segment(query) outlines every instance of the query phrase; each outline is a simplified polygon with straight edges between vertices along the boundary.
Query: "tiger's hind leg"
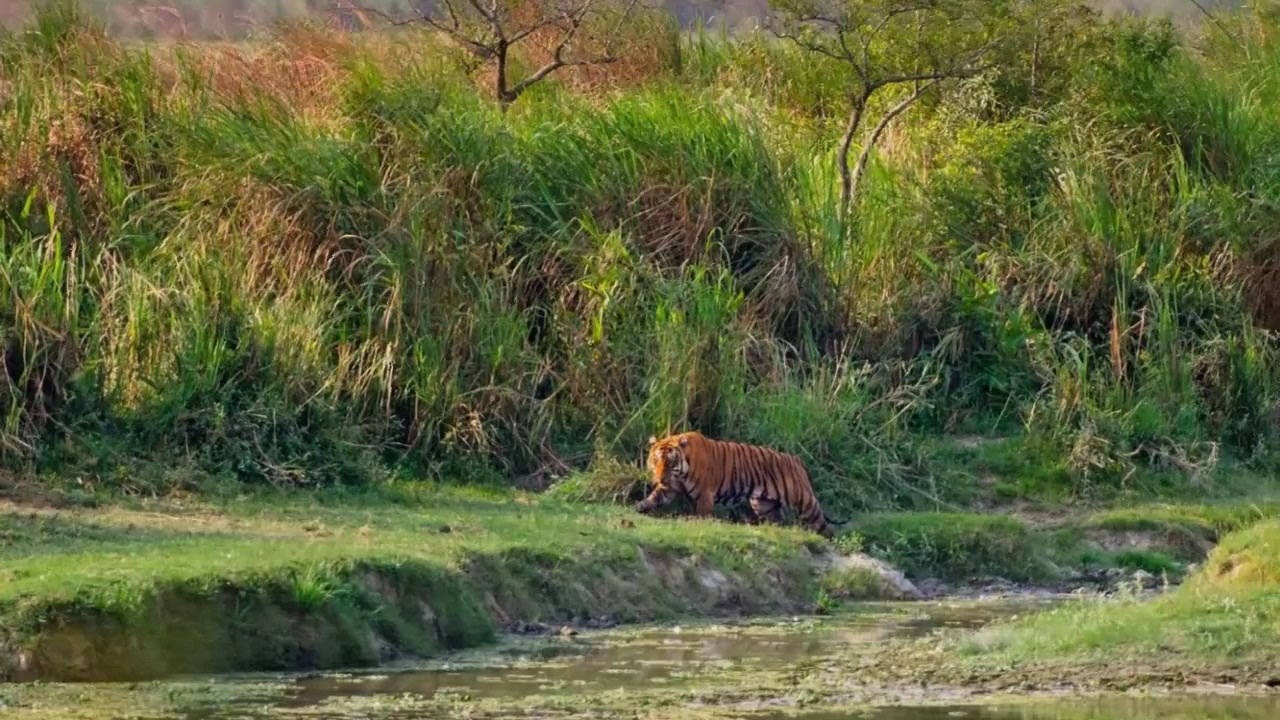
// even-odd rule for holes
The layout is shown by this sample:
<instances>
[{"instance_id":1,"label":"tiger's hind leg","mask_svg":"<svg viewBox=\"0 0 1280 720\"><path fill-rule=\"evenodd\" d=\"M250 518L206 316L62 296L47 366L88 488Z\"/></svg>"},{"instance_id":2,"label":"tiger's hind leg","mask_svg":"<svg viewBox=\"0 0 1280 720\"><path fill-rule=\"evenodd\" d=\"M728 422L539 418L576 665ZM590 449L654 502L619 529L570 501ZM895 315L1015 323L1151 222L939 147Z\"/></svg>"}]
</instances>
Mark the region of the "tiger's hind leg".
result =
<instances>
[{"instance_id":1,"label":"tiger's hind leg","mask_svg":"<svg viewBox=\"0 0 1280 720\"><path fill-rule=\"evenodd\" d=\"M754 497L750 499L750 505L754 518L752 524L758 524L761 522L767 522L779 525L782 521L781 502L762 497Z\"/></svg>"}]
</instances>

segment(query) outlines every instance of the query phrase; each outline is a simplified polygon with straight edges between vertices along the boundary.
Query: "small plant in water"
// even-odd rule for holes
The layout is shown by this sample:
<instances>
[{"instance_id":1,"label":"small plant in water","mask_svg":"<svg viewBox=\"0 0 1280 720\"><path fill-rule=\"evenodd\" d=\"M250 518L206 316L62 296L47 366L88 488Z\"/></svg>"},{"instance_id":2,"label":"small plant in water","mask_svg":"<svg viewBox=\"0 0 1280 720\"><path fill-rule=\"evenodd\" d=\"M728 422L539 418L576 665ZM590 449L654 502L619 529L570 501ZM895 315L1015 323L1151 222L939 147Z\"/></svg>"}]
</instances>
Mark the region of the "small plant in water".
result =
<instances>
[{"instance_id":1,"label":"small plant in water","mask_svg":"<svg viewBox=\"0 0 1280 720\"><path fill-rule=\"evenodd\" d=\"M820 588L818 592L815 604L814 612L819 615L829 615L834 609L837 603L828 592L826 588Z\"/></svg>"}]
</instances>

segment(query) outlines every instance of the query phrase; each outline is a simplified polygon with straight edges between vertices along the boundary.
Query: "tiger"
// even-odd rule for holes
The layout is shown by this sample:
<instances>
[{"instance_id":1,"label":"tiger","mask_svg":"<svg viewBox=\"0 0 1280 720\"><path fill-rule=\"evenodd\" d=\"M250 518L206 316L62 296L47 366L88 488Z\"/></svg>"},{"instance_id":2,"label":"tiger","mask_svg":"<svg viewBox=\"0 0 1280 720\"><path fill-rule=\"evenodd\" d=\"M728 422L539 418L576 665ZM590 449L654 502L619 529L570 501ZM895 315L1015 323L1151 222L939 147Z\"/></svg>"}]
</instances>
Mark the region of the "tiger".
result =
<instances>
[{"instance_id":1,"label":"tiger","mask_svg":"<svg viewBox=\"0 0 1280 720\"><path fill-rule=\"evenodd\" d=\"M780 522L783 507L793 508L805 526L827 539L834 537L832 526L843 522L829 519L820 507L808 474L799 458L767 447L710 439L695 431L661 438L650 437L647 465L653 476L653 492L633 506L636 512L646 514L682 495L694 502L696 516L709 517L716 502L726 503L747 499L756 524L762 521Z\"/></svg>"}]
</instances>

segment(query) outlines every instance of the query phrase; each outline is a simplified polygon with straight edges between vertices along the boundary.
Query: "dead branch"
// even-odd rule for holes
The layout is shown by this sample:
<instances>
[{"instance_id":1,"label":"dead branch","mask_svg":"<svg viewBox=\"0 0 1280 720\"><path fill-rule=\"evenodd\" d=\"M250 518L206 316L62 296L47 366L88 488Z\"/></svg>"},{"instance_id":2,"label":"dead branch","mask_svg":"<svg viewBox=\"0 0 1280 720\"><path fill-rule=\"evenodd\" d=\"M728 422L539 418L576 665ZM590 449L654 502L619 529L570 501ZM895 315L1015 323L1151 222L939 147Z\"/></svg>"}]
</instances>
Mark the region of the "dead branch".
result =
<instances>
[{"instance_id":1,"label":"dead branch","mask_svg":"<svg viewBox=\"0 0 1280 720\"><path fill-rule=\"evenodd\" d=\"M521 21L514 18L514 4L523 0L441 0L435 11L406 18L396 18L381 10L345 3L347 8L378 17L392 27L421 24L449 38L474 56L494 66L495 93L504 110L531 87L565 67L609 64L617 60L613 45L642 0L624 0L616 23L603 34L604 49L600 52L584 56L574 48L589 23L599 17L607 0L571 0L557 4L555 0L525 0L536 10L535 17ZM513 47L538 34L555 31L556 35L551 58L529 75L514 82L510 79L510 52Z\"/></svg>"}]
</instances>

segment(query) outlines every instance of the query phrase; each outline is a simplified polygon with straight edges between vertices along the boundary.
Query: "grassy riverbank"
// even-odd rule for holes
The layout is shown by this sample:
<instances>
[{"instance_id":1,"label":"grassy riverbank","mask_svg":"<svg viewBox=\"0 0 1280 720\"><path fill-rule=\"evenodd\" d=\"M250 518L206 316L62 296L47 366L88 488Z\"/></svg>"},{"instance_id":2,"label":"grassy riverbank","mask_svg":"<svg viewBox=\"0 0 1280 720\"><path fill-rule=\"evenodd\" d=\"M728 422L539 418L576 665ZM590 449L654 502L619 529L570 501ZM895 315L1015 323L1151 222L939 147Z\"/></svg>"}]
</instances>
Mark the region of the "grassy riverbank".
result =
<instances>
[{"instance_id":1,"label":"grassy riverbank","mask_svg":"<svg viewBox=\"0 0 1280 720\"><path fill-rule=\"evenodd\" d=\"M994 628L960 644L958 652L987 662L1017 664L1094 662L1100 665L1114 662L1154 660L1170 668L1183 667L1190 671L1205 667L1249 669L1249 676L1266 675L1280 684L1280 565L1280 523L1271 519L1226 536L1202 568L1184 586L1157 600L1079 604L1030 618L1019 624Z\"/></svg>"},{"instance_id":2,"label":"grassy riverbank","mask_svg":"<svg viewBox=\"0 0 1280 720\"><path fill-rule=\"evenodd\" d=\"M1151 505L1108 511L1081 509L1046 521L970 512L860 515L834 547L799 529L637 516L628 507L574 503L507 489L405 483L374 491L264 491L145 500L116 495L21 496L0 503L0 636L9 649L5 673L12 677L123 678L185 672L364 665L488 642L509 623L610 623L681 617L829 610L842 599L880 596L884 587L856 572L825 577L832 552L863 550L901 567L916 581L942 580L942 592L993 578L1063 589L1114 585L1141 570L1150 585L1179 581L1189 564L1198 562L1223 532L1278 510L1265 502L1227 506ZM187 649L194 636L205 653Z\"/></svg>"},{"instance_id":3,"label":"grassy riverbank","mask_svg":"<svg viewBox=\"0 0 1280 720\"><path fill-rule=\"evenodd\" d=\"M415 488L393 497L360 493L267 495L221 500L130 502L92 509L53 509L5 503L0 507L0 644L6 645L4 674L16 677L121 678L174 673L370 664L405 654L424 656L488 641L507 622L617 622L683 616L811 610L818 574L810 549L816 540L796 530L634 518L629 512L602 507L566 506L511 492Z\"/></svg>"},{"instance_id":4,"label":"grassy riverbank","mask_svg":"<svg viewBox=\"0 0 1280 720\"><path fill-rule=\"evenodd\" d=\"M912 577L963 580L987 575L1020 582L1052 581L1074 571L1113 568L1139 569L1158 576L1166 571L1178 579L1186 567L1200 563L1223 536L1261 520L1280 516L1280 501L1269 494L1252 501L1222 500L1215 503L1158 502L1147 498L1133 498L1116 508L1046 504L999 508L987 512L879 513L856 517L852 529L863 549L900 567Z\"/></svg>"},{"instance_id":5,"label":"grassy riverbank","mask_svg":"<svg viewBox=\"0 0 1280 720\"><path fill-rule=\"evenodd\" d=\"M1016 621L999 623L975 633L950 633L941 641L905 643L865 665L863 677L875 682L913 682L983 688L990 692L1064 689L1097 690L1148 689L1223 684L1254 690L1280 687L1280 567L1280 525L1274 519L1255 523L1225 536L1206 562L1181 586L1154 599L1135 595L1074 601L1047 612L1030 614Z\"/></svg>"},{"instance_id":6,"label":"grassy riverbank","mask_svg":"<svg viewBox=\"0 0 1280 720\"><path fill-rule=\"evenodd\" d=\"M1108 662L1047 664L955 671L954 657L914 655L903 650L938 644L936 637L919 641L920 633L945 627L945 637L974 637L973 627L1037 609L1036 602L950 602L901 605L857 604L822 618L769 618L757 623L685 622L564 637L508 639L500 648L455 654L443 662L417 663L388 672L256 676L103 686L47 685L0 688L0 702L8 702L20 720L59 717L95 720L132 713L161 718L232 707L238 717L277 718L367 717L568 718L628 717L665 718L821 718L877 716L873 709L888 706L907 717L953 717L959 713L991 720L1074 720L1078 718L1230 718L1265 720L1280 708L1280 696L1266 686L1267 664L1246 674L1231 674L1229 665L1155 653L1121 655ZM1275 660L1273 655L1251 654L1248 660ZM101 700L89 706L82 702L89 694ZM1224 696L1222 682L1232 683L1232 692ZM988 715L982 708L1008 708Z\"/></svg>"}]
</instances>

